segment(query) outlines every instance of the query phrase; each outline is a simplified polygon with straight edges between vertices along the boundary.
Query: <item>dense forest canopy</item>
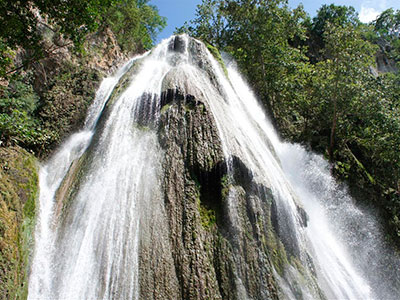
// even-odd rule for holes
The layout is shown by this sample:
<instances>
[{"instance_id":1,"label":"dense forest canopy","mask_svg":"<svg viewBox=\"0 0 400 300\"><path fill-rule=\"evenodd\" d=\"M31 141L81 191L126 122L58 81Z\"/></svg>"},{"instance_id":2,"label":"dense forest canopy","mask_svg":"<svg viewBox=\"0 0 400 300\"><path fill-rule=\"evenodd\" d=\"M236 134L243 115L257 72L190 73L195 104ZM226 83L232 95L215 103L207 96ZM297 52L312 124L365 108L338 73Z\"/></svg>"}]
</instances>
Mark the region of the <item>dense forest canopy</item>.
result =
<instances>
[{"instance_id":1,"label":"dense forest canopy","mask_svg":"<svg viewBox=\"0 0 400 300\"><path fill-rule=\"evenodd\" d=\"M385 62L398 61L400 52L400 12L390 9L385 11L373 22L367 25L360 22L354 8L345 6L323 5L313 19L306 14L301 6L291 10L286 0L203 0L197 9L196 18L177 30L186 32L232 55L237 61L239 66L271 114L283 137L291 141L299 142L316 151L325 154L332 163L332 170L340 179L348 181L357 199L374 203L381 207L389 222L389 235L400 238L400 74L377 72L375 60L378 55L383 56Z\"/></svg>"}]
</instances>

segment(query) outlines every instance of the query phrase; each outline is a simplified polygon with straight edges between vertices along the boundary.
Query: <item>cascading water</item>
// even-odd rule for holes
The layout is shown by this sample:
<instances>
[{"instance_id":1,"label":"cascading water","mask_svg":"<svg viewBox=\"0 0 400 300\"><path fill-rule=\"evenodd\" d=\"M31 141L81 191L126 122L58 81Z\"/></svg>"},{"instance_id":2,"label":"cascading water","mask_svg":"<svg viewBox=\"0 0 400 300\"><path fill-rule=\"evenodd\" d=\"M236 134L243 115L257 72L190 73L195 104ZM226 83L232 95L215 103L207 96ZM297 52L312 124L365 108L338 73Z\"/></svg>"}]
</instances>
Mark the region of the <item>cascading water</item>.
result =
<instances>
[{"instance_id":1,"label":"cascading water","mask_svg":"<svg viewBox=\"0 0 400 300\"><path fill-rule=\"evenodd\" d=\"M227 63L227 74L201 43L183 35L165 40L151 52L128 63L113 77L104 80L88 115L84 130L72 136L40 170L40 209L36 232L36 245L29 285L29 299L141 299L140 281L150 270L143 269L145 256L141 249L152 244L172 256L162 261L155 255L157 267L171 263L178 283L191 279L178 274L182 268L178 260L179 252L167 238L174 239L169 232L176 222L167 219L166 212L171 206L163 194L164 177L163 162L165 155L158 138L160 117L171 104L163 105L163 94L171 85L204 99L213 116L221 143L229 186L224 221L232 227L229 231L234 267L231 273L236 299L250 299L249 281L242 266L242 245L234 239L240 239L243 232L237 196L244 192L235 183L235 161L240 160L250 171L253 185L269 189L273 200L271 212L273 226L291 260L286 263L283 271L272 270L281 298L325 299L396 299L399 295L399 272L395 267L387 268L390 264L400 263L387 248L378 245L382 242L379 228L373 218L357 209L344 191L338 188L330 176L322 159L295 145L282 143L247 85L243 81L232 63ZM214 279L218 281L220 297L223 293L220 267L215 267ZM171 299L178 294L184 300L184 288L179 292L164 288ZM350 224L363 224L360 230L346 228ZM372 238L374 247L366 251L362 245L371 245ZM271 294L261 294L257 299L264 299ZM197 234L192 234L191 241L198 241ZM184 110L190 111L190 105L186 102ZM372 266L368 261L368 257L375 259ZM178 187L173 193L179 194ZM170 113L177 115L176 109Z\"/></svg>"}]
</instances>

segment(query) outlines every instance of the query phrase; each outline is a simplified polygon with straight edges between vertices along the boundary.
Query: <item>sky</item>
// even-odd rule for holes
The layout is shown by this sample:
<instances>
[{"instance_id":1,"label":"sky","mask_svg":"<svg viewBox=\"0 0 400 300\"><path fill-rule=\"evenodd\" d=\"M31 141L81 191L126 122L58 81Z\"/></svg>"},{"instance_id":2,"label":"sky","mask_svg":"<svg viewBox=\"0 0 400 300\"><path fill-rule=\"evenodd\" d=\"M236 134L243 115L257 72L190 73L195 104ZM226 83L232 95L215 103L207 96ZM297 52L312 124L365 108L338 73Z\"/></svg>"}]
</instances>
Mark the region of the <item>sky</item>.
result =
<instances>
[{"instance_id":1,"label":"sky","mask_svg":"<svg viewBox=\"0 0 400 300\"><path fill-rule=\"evenodd\" d=\"M329 4L353 6L359 14L359 17L362 22L368 22L372 21L383 11L389 8L400 9L400 0L319 0L289 0L289 5L294 8L298 6L301 2L303 4L304 8L311 16L315 15L317 10L324 4ZM202 2L201 0L150 0L149 3L158 7L160 15L167 17L167 27L159 34L156 43L173 34L175 28L180 27L187 21L192 20L195 16L196 6Z\"/></svg>"}]
</instances>

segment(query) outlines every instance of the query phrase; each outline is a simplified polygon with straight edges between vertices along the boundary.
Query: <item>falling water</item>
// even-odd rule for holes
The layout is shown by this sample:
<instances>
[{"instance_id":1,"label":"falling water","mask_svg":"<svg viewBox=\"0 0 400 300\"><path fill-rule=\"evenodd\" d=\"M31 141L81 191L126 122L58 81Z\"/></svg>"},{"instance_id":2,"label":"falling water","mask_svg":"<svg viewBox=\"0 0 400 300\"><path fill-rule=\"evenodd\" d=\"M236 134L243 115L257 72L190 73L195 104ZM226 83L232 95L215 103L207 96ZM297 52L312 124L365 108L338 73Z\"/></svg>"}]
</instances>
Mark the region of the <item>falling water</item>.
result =
<instances>
[{"instance_id":1,"label":"falling water","mask_svg":"<svg viewBox=\"0 0 400 300\"><path fill-rule=\"evenodd\" d=\"M281 142L250 89L235 69L234 64L227 62L227 77L219 64L203 46L205 56L200 63L188 49L189 37L181 36L185 49L176 54L170 47L174 37L164 41L149 53L128 63L114 76L104 80L91 107L83 130L71 136L40 170L40 209L36 232L36 248L29 285L29 299L139 299L139 281L138 253L140 245L141 220L149 209L155 209L154 204L162 207L162 171L161 164L164 153L160 148L155 127L159 119L162 82L170 70L175 69L204 96L214 116L228 167L228 176L232 169L232 157L239 157L254 175L254 180L270 189L274 197L278 234L288 252L297 257L306 271L302 275L295 267L288 265L283 276L276 274L284 298L298 298L293 282L301 282L304 275L308 283L298 287L303 298L313 299L321 297L319 288L328 299L395 299L398 294L398 269L385 270L385 266L396 263L393 258L384 259L380 230L373 217L355 207L346 192L338 187L330 176L325 161L297 146ZM73 186L72 200L60 208L59 198L63 185L68 185L69 180L75 180L80 186ZM230 189L229 217L232 226L237 226L234 191ZM130 75L126 89L111 101L119 80ZM345 227L351 223L369 225L348 234ZM374 245L368 253L362 246L370 237ZM83 166L84 174L73 174L77 165ZM243 300L247 298L244 287L238 293ZM375 265L367 265L368 256L375 259ZM235 279L240 289L241 277L237 274Z\"/></svg>"}]
</instances>

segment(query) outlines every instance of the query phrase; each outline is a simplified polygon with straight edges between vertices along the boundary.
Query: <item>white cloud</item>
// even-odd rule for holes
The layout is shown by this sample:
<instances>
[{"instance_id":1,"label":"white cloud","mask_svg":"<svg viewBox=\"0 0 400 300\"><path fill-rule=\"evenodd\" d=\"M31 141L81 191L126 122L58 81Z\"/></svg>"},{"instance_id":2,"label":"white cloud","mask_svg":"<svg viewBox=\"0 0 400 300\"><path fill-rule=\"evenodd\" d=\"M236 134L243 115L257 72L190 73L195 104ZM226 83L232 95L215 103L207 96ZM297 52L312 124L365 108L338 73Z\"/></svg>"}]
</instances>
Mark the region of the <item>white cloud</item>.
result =
<instances>
[{"instance_id":1,"label":"white cloud","mask_svg":"<svg viewBox=\"0 0 400 300\"><path fill-rule=\"evenodd\" d=\"M381 11L376 10L375 8L363 6L362 4L361 9L359 15L359 17L360 21L364 23L368 23L375 20L381 12Z\"/></svg>"}]
</instances>

